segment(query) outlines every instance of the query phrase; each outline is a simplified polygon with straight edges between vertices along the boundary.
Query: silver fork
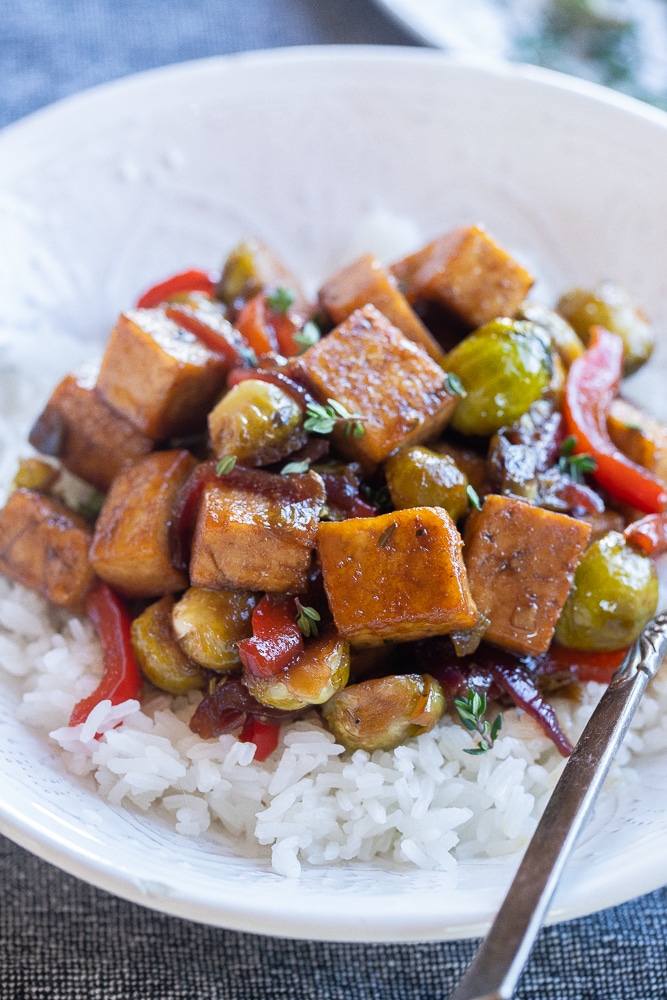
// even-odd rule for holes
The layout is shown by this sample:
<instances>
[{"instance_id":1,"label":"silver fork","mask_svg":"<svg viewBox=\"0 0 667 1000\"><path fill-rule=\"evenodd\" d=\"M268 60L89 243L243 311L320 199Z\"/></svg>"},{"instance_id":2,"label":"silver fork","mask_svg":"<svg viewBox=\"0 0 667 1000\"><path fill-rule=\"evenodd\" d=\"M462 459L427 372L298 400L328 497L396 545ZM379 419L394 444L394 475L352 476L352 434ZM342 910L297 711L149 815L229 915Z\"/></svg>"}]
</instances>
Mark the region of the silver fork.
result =
<instances>
[{"instance_id":1,"label":"silver fork","mask_svg":"<svg viewBox=\"0 0 667 1000\"><path fill-rule=\"evenodd\" d=\"M667 651L667 613L663 612L650 621L628 652L591 717L564 769L532 838L515 877L490 929L449 1000L511 1000L568 858L634 714L648 682L656 673Z\"/></svg>"}]
</instances>

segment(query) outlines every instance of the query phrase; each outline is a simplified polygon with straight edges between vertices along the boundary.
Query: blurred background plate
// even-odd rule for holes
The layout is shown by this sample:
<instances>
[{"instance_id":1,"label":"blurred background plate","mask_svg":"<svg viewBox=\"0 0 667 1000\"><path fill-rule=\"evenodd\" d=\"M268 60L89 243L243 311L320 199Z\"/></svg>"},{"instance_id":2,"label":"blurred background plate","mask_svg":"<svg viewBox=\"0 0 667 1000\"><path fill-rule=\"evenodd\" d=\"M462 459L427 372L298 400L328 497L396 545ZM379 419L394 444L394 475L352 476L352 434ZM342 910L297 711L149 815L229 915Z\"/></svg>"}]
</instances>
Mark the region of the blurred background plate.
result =
<instances>
[{"instance_id":1,"label":"blurred background plate","mask_svg":"<svg viewBox=\"0 0 667 1000\"><path fill-rule=\"evenodd\" d=\"M663 107L667 106L667 4L662 0L464 0L376 0L380 5L425 42L458 53L475 53L525 62L554 69L592 80L649 101Z\"/></svg>"},{"instance_id":2,"label":"blurred background plate","mask_svg":"<svg viewBox=\"0 0 667 1000\"><path fill-rule=\"evenodd\" d=\"M667 369L667 273L663 265L667 191L667 117L651 107L573 79L526 67L458 61L431 50L335 47L277 51L196 62L144 74L70 98L6 129L0 136L0 368L4 368L1 404L10 413L29 372L45 383L100 348L119 313L149 284L189 265L215 269L239 238L257 233L314 286L350 253L356 234L394 258L413 243L477 220L539 276L535 294L549 302L569 286L611 276L626 286L656 321L660 342L654 363L632 380L637 394L667 406L655 388ZM18 691L11 677L0 680L0 831L60 868L122 897L181 917L239 930L312 939L367 941L411 941L473 937L488 926L517 864L517 855L462 864L457 875L364 865L309 870L297 881L272 874L266 863L227 853L211 839L178 837L149 814L114 809L64 770L50 745L16 719ZM610 906L667 883L667 758L658 754L637 760L638 782L609 790L580 844L548 918L554 922ZM44 397L29 399L36 415Z\"/></svg>"}]
</instances>

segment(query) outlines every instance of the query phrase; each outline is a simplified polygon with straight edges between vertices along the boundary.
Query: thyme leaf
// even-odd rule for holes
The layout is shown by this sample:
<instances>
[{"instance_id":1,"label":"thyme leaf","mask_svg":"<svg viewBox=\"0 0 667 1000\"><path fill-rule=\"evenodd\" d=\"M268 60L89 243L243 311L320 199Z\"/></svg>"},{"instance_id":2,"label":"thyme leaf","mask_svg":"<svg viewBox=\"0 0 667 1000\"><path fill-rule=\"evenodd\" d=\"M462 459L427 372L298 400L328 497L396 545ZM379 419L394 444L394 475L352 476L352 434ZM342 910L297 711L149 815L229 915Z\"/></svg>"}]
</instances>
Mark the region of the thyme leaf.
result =
<instances>
[{"instance_id":1,"label":"thyme leaf","mask_svg":"<svg viewBox=\"0 0 667 1000\"><path fill-rule=\"evenodd\" d=\"M471 732L478 732L480 739L475 749L464 749L465 752L471 755L478 755L486 752L492 748L502 727L502 714L498 714L494 721L490 723L483 718L487 707L486 694L469 689L466 696L455 699L454 704L457 710L461 722L465 728Z\"/></svg>"},{"instance_id":2,"label":"thyme leaf","mask_svg":"<svg viewBox=\"0 0 667 1000\"><path fill-rule=\"evenodd\" d=\"M300 354L304 353L307 349L317 343L321 338L321 332L317 324L312 320L305 323L303 329L293 334L292 339L301 349Z\"/></svg>"},{"instance_id":3,"label":"thyme leaf","mask_svg":"<svg viewBox=\"0 0 667 1000\"><path fill-rule=\"evenodd\" d=\"M236 464L236 455L228 455L221 458L216 466L216 475L221 476L225 475L232 471Z\"/></svg>"},{"instance_id":4,"label":"thyme leaf","mask_svg":"<svg viewBox=\"0 0 667 1000\"><path fill-rule=\"evenodd\" d=\"M472 505L476 510L481 511L482 507L482 502L477 492L472 485L469 484L466 489L466 492L469 500Z\"/></svg>"},{"instance_id":5,"label":"thyme leaf","mask_svg":"<svg viewBox=\"0 0 667 1000\"><path fill-rule=\"evenodd\" d=\"M563 473L570 476L576 483L583 483L585 474L594 472L597 467L595 459L589 453L573 454L577 443L576 438L572 435L565 438L561 447L561 453L558 463L559 470Z\"/></svg>"},{"instance_id":6,"label":"thyme leaf","mask_svg":"<svg viewBox=\"0 0 667 1000\"><path fill-rule=\"evenodd\" d=\"M285 314L294 303L296 299L296 294L293 289L284 287L278 287L266 297L266 303L273 312L280 314Z\"/></svg>"},{"instance_id":7,"label":"thyme leaf","mask_svg":"<svg viewBox=\"0 0 667 1000\"><path fill-rule=\"evenodd\" d=\"M318 624L322 618L315 608L302 605L298 598L294 598L297 609L296 623L305 638L312 636L314 637L318 635Z\"/></svg>"},{"instance_id":8,"label":"thyme leaf","mask_svg":"<svg viewBox=\"0 0 667 1000\"><path fill-rule=\"evenodd\" d=\"M286 464L281 470L281 475L299 474L308 472L310 462L309 458L302 461L293 461Z\"/></svg>"},{"instance_id":9,"label":"thyme leaf","mask_svg":"<svg viewBox=\"0 0 667 1000\"><path fill-rule=\"evenodd\" d=\"M344 405L333 399L329 398L326 405L315 403L308 403L306 410L306 419L303 426L306 431L322 434L330 434L338 423L344 423L344 431L346 436L352 435L358 438L364 434L363 420L366 419L359 413L351 413Z\"/></svg>"}]
</instances>

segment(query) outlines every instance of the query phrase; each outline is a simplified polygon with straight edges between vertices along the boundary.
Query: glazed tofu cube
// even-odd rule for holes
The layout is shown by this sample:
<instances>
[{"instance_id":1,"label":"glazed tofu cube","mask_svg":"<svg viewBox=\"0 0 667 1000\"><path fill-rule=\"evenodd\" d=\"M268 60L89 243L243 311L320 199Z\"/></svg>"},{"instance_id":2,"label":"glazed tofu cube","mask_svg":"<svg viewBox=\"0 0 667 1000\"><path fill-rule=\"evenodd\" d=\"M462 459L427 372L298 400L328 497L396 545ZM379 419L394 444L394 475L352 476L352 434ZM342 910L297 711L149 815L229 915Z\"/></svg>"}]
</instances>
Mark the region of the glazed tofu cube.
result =
<instances>
[{"instance_id":1,"label":"glazed tofu cube","mask_svg":"<svg viewBox=\"0 0 667 1000\"><path fill-rule=\"evenodd\" d=\"M469 589L461 553L462 541L453 521L443 508L418 507L369 518L353 518L338 522L322 522L318 532L318 550L326 594L338 632L356 646L379 645L386 641L408 641L472 628L478 620L478 613Z\"/></svg>"},{"instance_id":2,"label":"glazed tofu cube","mask_svg":"<svg viewBox=\"0 0 667 1000\"><path fill-rule=\"evenodd\" d=\"M515 653L537 655L546 651L550 644L558 618L572 585L574 573L591 534L591 526L571 517L545 510L513 497L490 494L486 497L481 511L475 511L469 516L464 533L465 559L471 591L479 610L491 621L484 638Z\"/></svg>"},{"instance_id":3,"label":"glazed tofu cube","mask_svg":"<svg viewBox=\"0 0 667 1000\"><path fill-rule=\"evenodd\" d=\"M101 365L97 386L104 399L145 434L158 441L195 431L205 426L206 416L223 388L228 364L224 357L209 350L191 333L169 319L162 309L137 309L121 315L110 337Z\"/></svg>"},{"instance_id":4,"label":"glazed tofu cube","mask_svg":"<svg viewBox=\"0 0 667 1000\"><path fill-rule=\"evenodd\" d=\"M407 338L372 305L356 311L345 321L306 352L297 362L297 369L321 402L333 397L350 411L363 416L363 435L357 436L341 426L334 429L334 439L341 452L368 468L373 468L399 446L414 444L438 435L448 421L456 404L456 398L448 391L446 373L423 349Z\"/></svg>"},{"instance_id":5,"label":"glazed tofu cube","mask_svg":"<svg viewBox=\"0 0 667 1000\"><path fill-rule=\"evenodd\" d=\"M68 375L57 385L44 409L31 430L29 438L32 445L43 453L57 457L68 470L103 492L107 490L121 468L152 450L154 443L152 439L140 431L124 416L113 409L97 391L96 385L99 363L90 362Z\"/></svg>"},{"instance_id":6,"label":"glazed tofu cube","mask_svg":"<svg viewBox=\"0 0 667 1000\"><path fill-rule=\"evenodd\" d=\"M187 575L172 565L170 532L178 493L196 464L196 460L186 450L169 450L151 453L121 471L112 484L97 521L90 556L92 564L98 575L124 596L132 598L155 597L184 589L188 583Z\"/></svg>"},{"instance_id":7,"label":"glazed tofu cube","mask_svg":"<svg viewBox=\"0 0 667 1000\"><path fill-rule=\"evenodd\" d=\"M442 236L419 251L394 265L391 270L411 303L421 299L437 303L473 329L499 317L513 317L534 282L532 276L478 226L459 228Z\"/></svg>"},{"instance_id":8,"label":"glazed tofu cube","mask_svg":"<svg viewBox=\"0 0 667 1000\"><path fill-rule=\"evenodd\" d=\"M319 517L325 501L325 489L321 478L314 473L283 476L263 471L236 468L205 489L198 514L191 549L190 576L193 586L215 589L238 588L255 591L300 593L306 588L308 572L316 540Z\"/></svg>"},{"instance_id":9,"label":"glazed tofu cube","mask_svg":"<svg viewBox=\"0 0 667 1000\"><path fill-rule=\"evenodd\" d=\"M628 458L647 469L667 484L667 429L652 417L630 402L618 397L612 402L607 421L608 430L613 442Z\"/></svg>"},{"instance_id":10,"label":"glazed tofu cube","mask_svg":"<svg viewBox=\"0 0 667 1000\"><path fill-rule=\"evenodd\" d=\"M17 489L10 496L5 507L0 513L0 571L25 586L36 591L56 605L76 608L81 604L94 578L94 573L89 560L89 550L93 534L83 519L56 500L33 490Z\"/></svg>"},{"instance_id":11,"label":"glazed tofu cube","mask_svg":"<svg viewBox=\"0 0 667 1000\"><path fill-rule=\"evenodd\" d=\"M396 280L371 254L367 254L334 275L321 288L319 294L319 305L335 324L340 324L353 312L369 303L373 305L408 338L423 347L430 356L437 360L442 359L444 351L413 310L405 297L399 289Z\"/></svg>"}]
</instances>

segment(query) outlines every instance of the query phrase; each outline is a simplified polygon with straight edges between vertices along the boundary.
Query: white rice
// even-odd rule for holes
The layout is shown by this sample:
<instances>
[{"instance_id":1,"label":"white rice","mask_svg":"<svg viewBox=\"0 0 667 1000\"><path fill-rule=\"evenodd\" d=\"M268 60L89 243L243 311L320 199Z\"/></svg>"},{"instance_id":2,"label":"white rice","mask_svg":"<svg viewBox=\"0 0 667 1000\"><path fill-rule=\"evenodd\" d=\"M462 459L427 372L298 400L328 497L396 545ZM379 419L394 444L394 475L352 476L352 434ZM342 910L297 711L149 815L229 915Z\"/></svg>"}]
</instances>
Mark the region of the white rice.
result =
<instances>
[{"instance_id":1,"label":"white rice","mask_svg":"<svg viewBox=\"0 0 667 1000\"><path fill-rule=\"evenodd\" d=\"M432 731L391 752L346 752L323 727L316 712L282 729L279 749L264 763L254 761L254 744L239 742L232 734L204 742L187 725L200 695L173 698L153 691L142 706L135 700L113 707L108 701L98 705L83 724L68 728L67 721L75 703L95 688L101 667L99 648L90 623L56 612L36 595L0 576L0 669L22 683L20 718L60 746L63 766L78 779L92 781L111 805L153 811L186 837L214 837L236 853L270 858L274 872L296 878L304 865L330 865L351 860L452 871L463 858L502 856L523 849L563 767L563 759L529 715L505 710L503 729L492 750L476 757L463 751L475 745L471 735L455 720L446 718ZM633 780L628 761L633 753L652 753L667 748L667 680L657 680L641 705L631 734L617 761L612 781ZM576 739L603 689L588 683L577 702L560 698L555 702L560 721L572 739Z\"/></svg>"}]
</instances>

